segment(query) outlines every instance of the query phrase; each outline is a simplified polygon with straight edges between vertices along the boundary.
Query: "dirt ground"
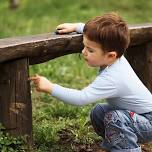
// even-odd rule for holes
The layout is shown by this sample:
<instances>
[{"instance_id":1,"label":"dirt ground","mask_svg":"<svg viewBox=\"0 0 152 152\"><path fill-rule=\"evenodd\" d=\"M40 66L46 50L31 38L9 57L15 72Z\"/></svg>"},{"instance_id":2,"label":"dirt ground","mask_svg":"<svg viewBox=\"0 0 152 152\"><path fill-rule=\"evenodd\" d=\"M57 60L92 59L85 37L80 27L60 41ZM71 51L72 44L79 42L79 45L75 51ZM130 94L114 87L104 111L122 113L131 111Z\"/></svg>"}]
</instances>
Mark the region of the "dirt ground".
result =
<instances>
[{"instance_id":1,"label":"dirt ground","mask_svg":"<svg viewBox=\"0 0 152 152\"><path fill-rule=\"evenodd\" d=\"M77 143L73 142L72 138L69 138L71 137L66 135L68 134L63 133L61 137L60 136L61 141L60 139L59 144L67 148L67 145L72 145L73 149L72 152L107 152L103 150L102 150L100 146L100 142L93 143L92 145L82 144ZM142 149L142 152L152 152L152 142L149 142L151 143L141 145Z\"/></svg>"},{"instance_id":2,"label":"dirt ground","mask_svg":"<svg viewBox=\"0 0 152 152\"><path fill-rule=\"evenodd\" d=\"M103 150L102 151L99 145L99 143L95 144L94 144L90 146L84 145L77 145L74 152L107 152ZM150 144L144 144L146 145L141 145L142 147L142 152L152 152L152 147L150 147Z\"/></svg>"},{"instance_id":3,"label":"dirt ground","mask_svg":"<svg viewBox=\"0 0 152 152\"><path fill-rule=\"evenodd\" d=\"M75 145L75 149L74 152L107 152L103 150L102 150L99 145L99 143L95 144L94 144L90 146L86 145ZM144 144L146 145L141 145L142 149L142 152L152 152L152 147L150 147L150 144Z\"/></svg>"}]
</instances>

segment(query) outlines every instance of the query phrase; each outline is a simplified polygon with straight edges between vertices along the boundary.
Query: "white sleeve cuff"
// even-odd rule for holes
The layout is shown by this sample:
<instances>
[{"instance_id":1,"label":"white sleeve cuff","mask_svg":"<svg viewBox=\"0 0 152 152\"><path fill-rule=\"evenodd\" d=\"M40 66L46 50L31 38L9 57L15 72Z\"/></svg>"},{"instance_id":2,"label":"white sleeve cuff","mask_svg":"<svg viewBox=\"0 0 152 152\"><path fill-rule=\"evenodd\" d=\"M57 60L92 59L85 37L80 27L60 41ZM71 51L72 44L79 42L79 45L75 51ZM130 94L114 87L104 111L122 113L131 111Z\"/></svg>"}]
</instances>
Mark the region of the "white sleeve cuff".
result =
<instances>
[{"instance_id":1,"label":"white sleeve cuff","mask_svg":"<svg viewBox=\"0 0 152 152\"><path fill-rule=\"evenodd\" d=\"M79 33L83 33L83 31L85 24L83 23L78 23L76 28L76 32Z\"/></svg>"}]
</instances>

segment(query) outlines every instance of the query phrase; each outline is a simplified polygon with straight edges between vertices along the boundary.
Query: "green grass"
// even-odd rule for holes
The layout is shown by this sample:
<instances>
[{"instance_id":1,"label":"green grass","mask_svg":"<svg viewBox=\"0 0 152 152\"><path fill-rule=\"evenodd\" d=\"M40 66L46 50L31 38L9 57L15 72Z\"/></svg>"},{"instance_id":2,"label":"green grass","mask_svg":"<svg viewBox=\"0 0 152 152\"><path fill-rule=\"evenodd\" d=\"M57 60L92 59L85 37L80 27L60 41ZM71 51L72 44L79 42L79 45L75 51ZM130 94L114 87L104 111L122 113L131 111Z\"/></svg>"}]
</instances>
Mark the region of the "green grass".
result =
<instances>
[{"instance_id":1,"label":"green grass","mask_svg":"<svg viewBox=\"0 0 152 152\"><path fill-rule=\"evenodd\" d=\"M58 24L65 22L84 22L93 17L111 11L116 11L130 24L152 22L152 17L151 13L152 7L152 0L125 0L121 1L107 0L109 1L101 0L79 0L75 1L67 0L37 0L33 1L29 0L20 0L20 7L16 10L10 10L8 6L8 1L4 0L0 0L0 38L19 36L53 32ZM94 104L82 107L78 107L65 104L50 96L46 96L45 94L38 94L32 87L33 115L33 129L35 144L35 151L39 152L50 151L73 151L75 143L90 144L99 139L94 133L90 125L89 118L89 113ZM96 77L97 69L88 68L83 59L79 58L78 54L65 56L39 65L34 65L30 67L30 75L37 73L45 76L55 83L68 87L80 89L87 85ZM71 143L65 146L61 141L67 141L72 141Z\"/></svg>"},{"instance_id":2,"label":"green grass","mask_svg":"<svg viewBox=\"0 0 152 152\"><path fill-rule=\"evenodd\" d=\"M42 0L44 1L38 0L32 2L29 0L24 0L20 1L20 7L16 10L10 10L8 6L8 0L1 0L0 5L0 22L1 20L0 27L0 38L21 35L27 35L40 33L44 33L54 31L55 27L60 23L67 22L76 22L80 21L85 22L90 18L110 11L115 11L119 13L124 19L130 23L152 22L152 17L151 13L152 5L152 0L125 0L117 2L118 1L110 0L106 1L102 0L96 0L92 2L92 0L79 0L75 1L67 0Z\"/></svg>"}]
</instances>

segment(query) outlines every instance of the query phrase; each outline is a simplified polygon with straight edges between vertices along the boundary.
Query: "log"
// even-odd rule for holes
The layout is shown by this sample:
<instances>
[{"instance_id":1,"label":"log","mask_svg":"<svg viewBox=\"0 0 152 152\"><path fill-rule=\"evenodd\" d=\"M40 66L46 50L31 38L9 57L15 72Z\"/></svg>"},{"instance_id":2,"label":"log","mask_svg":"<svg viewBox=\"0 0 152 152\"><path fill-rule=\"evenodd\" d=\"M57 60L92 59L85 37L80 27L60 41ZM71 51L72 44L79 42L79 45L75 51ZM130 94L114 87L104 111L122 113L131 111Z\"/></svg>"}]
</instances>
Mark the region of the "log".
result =
<instances>
[{"instance_id":1,"label":"log","mask_svg":"<svg viewBox=\"0 0 152 152\"><path fill-rule=\"evenodd\" d=\"M18 60L12 61L5 63L1 63L0 66L0 121L4 126L5 127L7 132L11 133L13 135L28 135L28 142L32 144L32 108L31 104L30 85L28 79L29 75L28 74L29 72L28 67L29 69L29 64L28 59L20 59Z\"/></svg>"},{"instance_id":2,"label":"log","mask_svg":"<svg viewBox=\"0 0 152 152\"><path fill-rule=\"evenodd\" d=\"M1 39L0 42L0 63L3 62L16 59L19 58L29 58L30 64L30 65L35 64L42 63L54 58L73 53L81 52L82 48L83 48L82 39L82 34L77 34L75 33L63 35L57 35L54 33L50 33L46 34L42 34L33 36L22 37L12 38ZM130 46L133 46L148 42L152 40L152 24L140 24L142 25L138 25L130 26L131 40Z\"/></svg>"}]
</instances>

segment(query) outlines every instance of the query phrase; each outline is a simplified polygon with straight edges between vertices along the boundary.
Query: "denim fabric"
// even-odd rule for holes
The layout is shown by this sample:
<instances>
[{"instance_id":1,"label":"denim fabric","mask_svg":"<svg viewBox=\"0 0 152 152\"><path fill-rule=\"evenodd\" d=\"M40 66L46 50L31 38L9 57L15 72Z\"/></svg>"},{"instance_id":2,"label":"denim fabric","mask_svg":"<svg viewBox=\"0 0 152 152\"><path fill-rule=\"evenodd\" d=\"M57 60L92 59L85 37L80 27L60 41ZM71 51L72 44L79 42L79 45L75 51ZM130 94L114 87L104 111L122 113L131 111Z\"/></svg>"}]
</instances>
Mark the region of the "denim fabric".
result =
<instances>
[{"instance_id":1,"label":"denim fabric","mask_svg":"<svg viewBox=\"0 0 152 152\"><path fill-rule=\"evenodd\" d=\"M121 110L115 109L111 107L107 104L99 104L95 106L95 107L92 111L90 117L91 115L91 121L95 131L98 135L103 137L103 141L101 145L102 148L109 151L114 152L141 152L141 148L139 144L140 143L145 143L151 141L152 141L152 113L140 114L133 113L127 110Z\"/></svg>"}]
</instances>

